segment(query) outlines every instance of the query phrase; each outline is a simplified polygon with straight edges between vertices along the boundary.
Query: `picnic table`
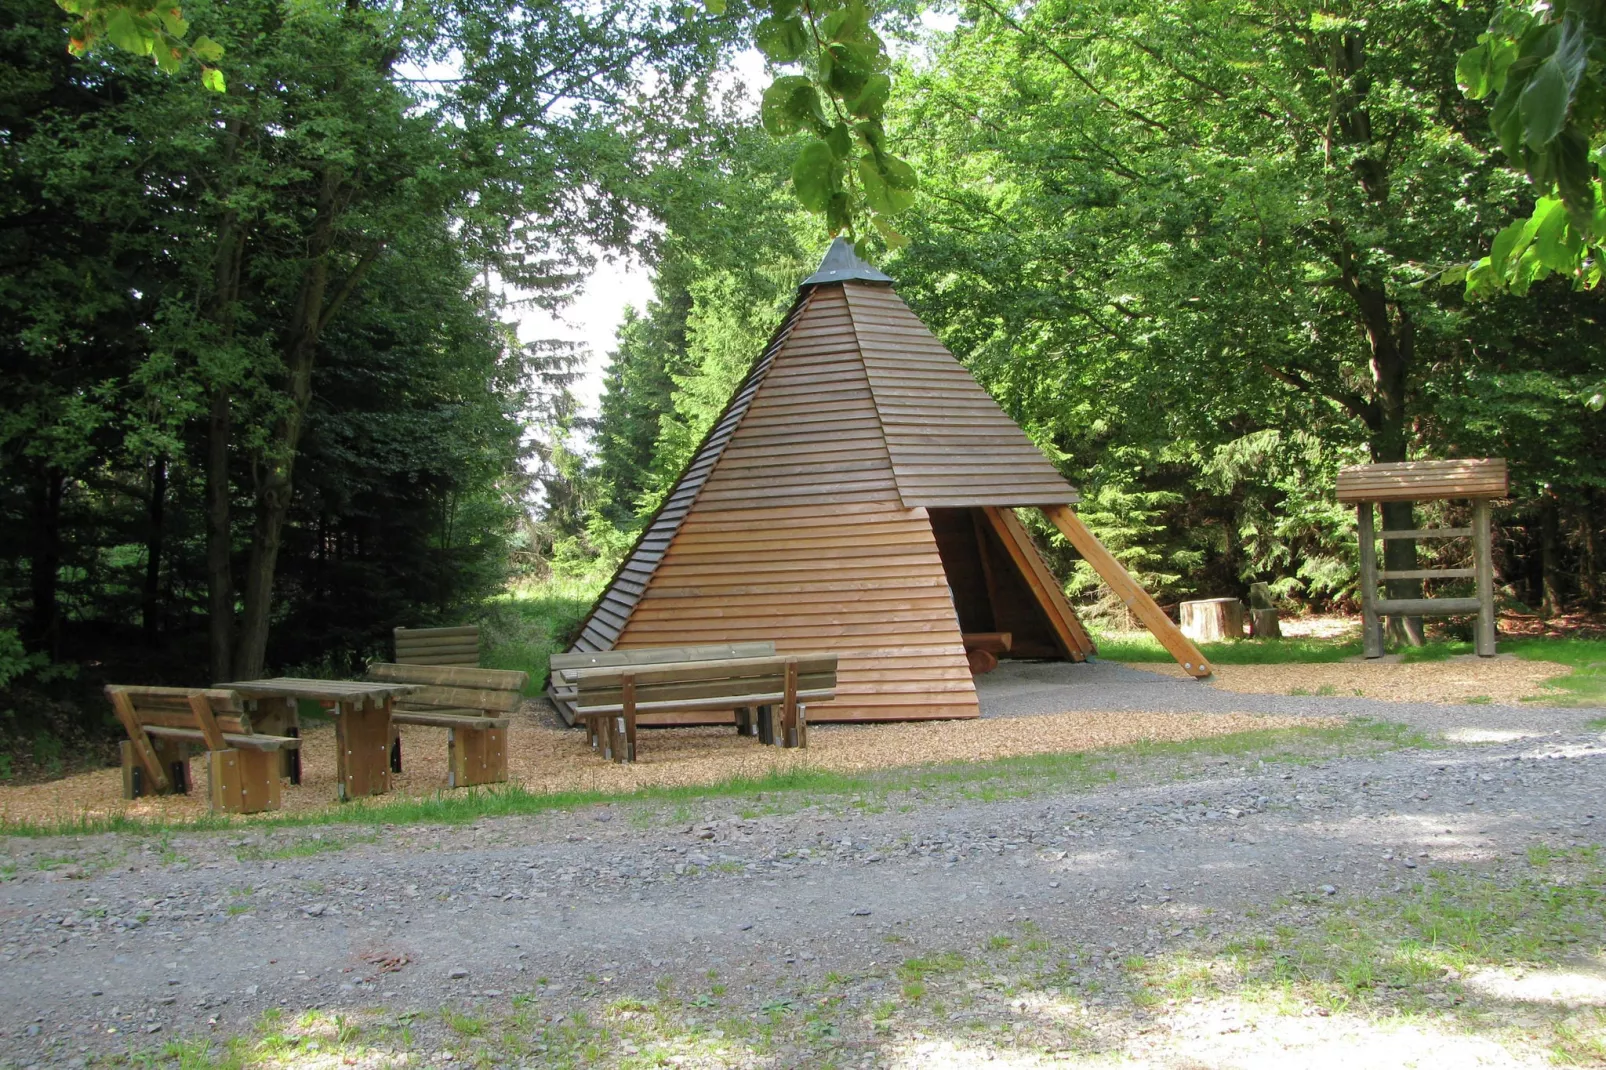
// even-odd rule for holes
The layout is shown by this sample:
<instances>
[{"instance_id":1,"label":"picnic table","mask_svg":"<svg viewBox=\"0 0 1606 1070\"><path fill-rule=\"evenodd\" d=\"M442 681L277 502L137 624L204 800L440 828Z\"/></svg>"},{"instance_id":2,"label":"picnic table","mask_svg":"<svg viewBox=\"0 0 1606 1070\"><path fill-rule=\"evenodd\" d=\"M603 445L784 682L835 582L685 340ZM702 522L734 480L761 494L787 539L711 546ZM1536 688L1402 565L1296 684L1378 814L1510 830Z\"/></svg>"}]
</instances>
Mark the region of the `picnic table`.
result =
<instances>
[{"instance_id":1,"label":"picnic table","mask_svg":"<svg viewBox=\"0 0 1606 1070\"><path fill-rule=\"evenodd\" d=\"M391 785L391 719L394 700L419 690L419 685L370 681L343 681L286 677L223 683L213 686L237 692L244 700L255 705L254 723L280 735L299 735L298 700L314 701L334 713L337 744L337 798L342 801L388 792ZM292 779L299 782L298 767Z\"/></svg>"}]
</instances>

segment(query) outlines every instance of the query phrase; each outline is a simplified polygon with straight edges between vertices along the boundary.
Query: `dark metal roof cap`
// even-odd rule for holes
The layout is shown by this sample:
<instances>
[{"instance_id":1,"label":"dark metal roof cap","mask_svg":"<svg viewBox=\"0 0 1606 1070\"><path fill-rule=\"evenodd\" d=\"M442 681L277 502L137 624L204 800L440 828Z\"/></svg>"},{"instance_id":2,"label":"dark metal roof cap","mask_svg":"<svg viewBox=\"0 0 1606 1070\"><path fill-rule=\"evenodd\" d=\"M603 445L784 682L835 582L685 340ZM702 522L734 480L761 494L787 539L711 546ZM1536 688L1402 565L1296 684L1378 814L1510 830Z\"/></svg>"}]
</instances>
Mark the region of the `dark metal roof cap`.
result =
<instances>
[{"instance_id":1,"label":"dark metal roof cap","mask_svg":"<svg viewBox=\"0 0 1606 1070\"><path fill-rule=\"evenodd\" d=\"M834 238L817 271L802 282L801 286L856 280L891 284L893 280L887 275L859 258L850 243L840 236Z\"/></svg>"}]
</instances>

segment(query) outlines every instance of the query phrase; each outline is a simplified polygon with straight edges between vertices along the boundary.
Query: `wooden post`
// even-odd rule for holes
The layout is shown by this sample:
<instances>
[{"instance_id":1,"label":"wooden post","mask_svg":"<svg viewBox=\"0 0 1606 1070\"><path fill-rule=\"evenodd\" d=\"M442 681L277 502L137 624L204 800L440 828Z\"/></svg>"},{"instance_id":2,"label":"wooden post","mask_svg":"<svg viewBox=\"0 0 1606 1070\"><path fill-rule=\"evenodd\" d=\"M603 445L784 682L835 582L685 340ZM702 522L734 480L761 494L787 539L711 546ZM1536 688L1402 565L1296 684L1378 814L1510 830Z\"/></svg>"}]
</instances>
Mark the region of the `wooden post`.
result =
<instances>
[{"instance_id":1,"label":"wooden post","mask_svg":"<svg viewBox=\"0 0 1606 1070\"><path fill-rule=\"evenodd\" d=\"M1048 571L1024 527L1010 508L987 506L982 510L1010 557L1020 577L1031 592L1049 621L1057 643L1072 661L1081 661L1095 651L1094 645L1066 600L1057 580Z\"/></svg>"},{"instance_id":2,"label":"wooden post","mask_svg":"<svg viewBox=\"0 0 1606 1070\"><path fill-rule=\"evenodd\" d=\"M621 680L621 694L622 708L619 727L621 729L618 750L614 760L624 763L633 762L635 757L636 697L635 679L632 673L624 673Z\"/></svg>"},{"instance_id":3,"label":"wooden post","mask_svg":"<svg viewBox=\"0 0 1606 1070\"><path fill-rule=\"evenodd\" d=\"M1476 593L1479 605L1475 651L1479 657L1493 657L1496 653L1496 623L1493 588L1491 521L1490 501L1486 498L1475 498L1473 502L1473 544Z\"/></svg>"},{"instance_id":4,"label":"wooden post","mask_svg":"<svg viewBox=\"0 0 1606 1070\"><path fill-rule=\"evenodd\" d=\"M781 745L786 748L794 748L799 746L797 687L797 664L795 658L788 658L785 666L783 696Z\"/></svg>"},{"instance_id":5,"label":"wooden post","mask_svg":"<svg viewBox=\"0 0 1606 1070\"><path fill-rule=\"evenodd\" d=\"M764 745L773 745L775 742L773 705L759 705L756 710L757 718L757 735L760 743Z\"/></svg>"},{"instance_id":6,"label":"wooden post","mask_svg":"<svg viewBox=\"0 0 1606 1070\"><path fill-rule=\"evenodd\" d=\"M1058 527L1078 552L1189 674L1201 678L1211 675L1212 669L1197 648L1177 627L1116 559L1098 541L1068 505L1042 506L1045 516Z\"/></svg>"},{"instance_id":7,"label":"wooden post","mask_svg":"<svg viewBox=\"0 0 1606 1070\"><path fill-rule=\"evenodd\" d=\"M1363 616L1363 651L1366 658L1381 658L1384 653L1382 626L1376 606L1378 577L1377 572L1376 539L1374 528L1374 502L1361 500L1357 505L1357 528L1360 556L1360 580Z\"/></svg>"}]
</instances>

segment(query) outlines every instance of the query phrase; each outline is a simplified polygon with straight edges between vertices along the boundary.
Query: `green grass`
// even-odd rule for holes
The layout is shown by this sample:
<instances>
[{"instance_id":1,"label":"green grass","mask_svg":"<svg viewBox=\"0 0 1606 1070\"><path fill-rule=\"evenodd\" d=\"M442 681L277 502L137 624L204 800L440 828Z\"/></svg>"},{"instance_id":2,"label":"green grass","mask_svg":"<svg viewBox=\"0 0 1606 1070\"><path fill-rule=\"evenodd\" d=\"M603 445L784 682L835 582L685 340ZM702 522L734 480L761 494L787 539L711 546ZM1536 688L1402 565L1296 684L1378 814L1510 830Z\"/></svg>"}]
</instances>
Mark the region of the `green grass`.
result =
<instances>
[{"instance_id":1,"label":"green grass","mask_svg":"<svg viewBox=\"0 0 1606 1070\"><path fill-rule=\"evenodd\" d=\"M525 671L531 676L524 694L535 697L545 691L551 654L561 651L570 635L583 619L600 590L603 578L579 580L553 580L540 584L521 587L494 601L490 612L481 623L483 644L482 665L487 668Z\"/></svg>"},{"instance_id":2,"label":"green grass","mask_svg":"<svg viewBox=\"0 0 1606 1070\"><path fill-rule=\"evenodd\" d=\"M174 821L147 821L120 815L67 819L45 823L0 821L0 834L27 836L78 835L123 832L163 837L177 831L434 823L463 824L486 818L548 813L602 804L656 806L671 811L721 797L747 801L754 812L778 812L814 804L875 812L888 794L913 790L981 801L1026 797L1042 792L1084 788L1114 780L1136 759L1176 759L1194 755L1219 756L1255 754L1269 760L1298 762L1336 750L1430 746L1428 738L1401 725L1357 720L1337 727L1301 725L1170 742L1145 741L1096 751L1037 754L980 761L910 766L853 774L804 767L700 785L653 786L626 793L593 791L531 792L514 783L491 789L467 789L425 797L361 801L311 813L281 813L244 823L221 814ZM343 847L352 840L309 840L282 847L246 848L267 859L275 851L311 854Z\"/></svg>"},{"instance_id":3,"label":"green grass","mask_svg":"<svg viewBox=\"0 0 1606 1070\"><path fill-rule=\"evenodd\" d=\"M1293 638L1281 639L1251 639L1199 644L1200 651L1210 662L1223 665L1238 664L1331 663L1362 655L1359 637L1338 639ZM1175 659L1151 636L1145 633L1123 633L1119 635L1094 635L1100 659L1113 661L1147 663L1169 663Z\"/></svg>"}]
</instances>

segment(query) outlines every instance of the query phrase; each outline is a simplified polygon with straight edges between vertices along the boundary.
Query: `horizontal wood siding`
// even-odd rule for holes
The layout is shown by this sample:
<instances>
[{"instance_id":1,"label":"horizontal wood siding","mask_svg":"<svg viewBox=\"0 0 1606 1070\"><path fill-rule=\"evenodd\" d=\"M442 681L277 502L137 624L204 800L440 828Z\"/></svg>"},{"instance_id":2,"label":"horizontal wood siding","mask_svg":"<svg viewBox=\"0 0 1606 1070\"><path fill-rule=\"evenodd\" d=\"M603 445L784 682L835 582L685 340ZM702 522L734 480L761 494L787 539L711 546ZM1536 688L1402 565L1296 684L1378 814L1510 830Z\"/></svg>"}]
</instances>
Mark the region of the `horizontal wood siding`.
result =
<instances>
[{"instance_id":1,"label":"horizontal wood siding","mask_svg":"<svg viewBox=\"0 0 1606 1070\"><path fill-rule=\"evenodd\" d=\"M850 282L842 287L902 503L909 506L1026 505L1077 502L1076 492L991 397L889 287Z\"/></svg>"},{"instance_id":2,"label":"horizontal wood siding","mask_svg":"<svg viewBox=\"0 0 1606 1070\"><path fill-rule=\"evenodd\" d=\"M715 510L702 505L686 519L618 643L623 648L766 640L774 641L777 652L831 651L839 655L837 699L810 707L811 722L976 717L979 711L942 565L925 510L905 510L888 488L883 501L821 507L815 503ZM642 723L704 723L725 720L724 714L662 714ZM794 477L802 498L811 492L811 477Z\"/></svg>"},{"instance_id":3,"label":"horizontal wood siding","mask_svg":"<svg viewBox=\"0 0 1606 1070\"><path fill-rule=\"evenodd\" d=\"M602 651L614 648L624 627L676 533L753 402L777 353L790 337L814 297L813 293L802 293L706 437L687 468L587 616L569 651Z\"/></svg>"}]
</instances>

